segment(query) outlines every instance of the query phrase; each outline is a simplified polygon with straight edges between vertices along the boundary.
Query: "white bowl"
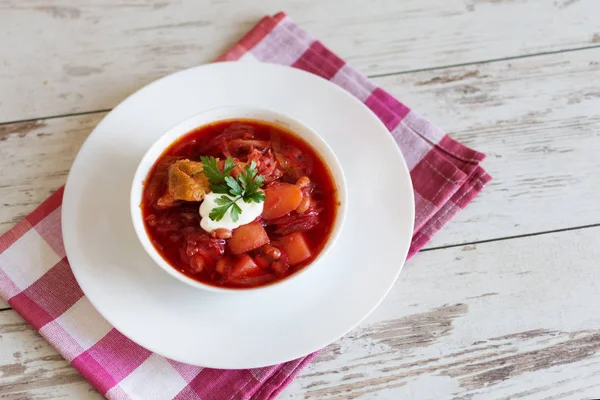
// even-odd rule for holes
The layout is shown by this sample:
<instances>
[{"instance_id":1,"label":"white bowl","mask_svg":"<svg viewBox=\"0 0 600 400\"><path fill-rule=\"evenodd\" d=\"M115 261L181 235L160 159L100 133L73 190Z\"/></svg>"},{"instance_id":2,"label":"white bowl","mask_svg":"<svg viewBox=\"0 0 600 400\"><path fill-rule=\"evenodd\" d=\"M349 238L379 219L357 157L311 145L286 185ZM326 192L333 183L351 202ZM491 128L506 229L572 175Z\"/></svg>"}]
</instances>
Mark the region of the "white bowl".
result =
<instances>
[{"instance_id":1,"label":"white bowl","mask_svg":"<svg viewBox=\"0 0 600 400\"><path fill-rule=\"evenodd\" d=\"M301 122L289 116L266 109L249 106L229 106L209 110L193 116L181 122L164 133L150 148L145 154L139 164L135 173L131 190L130 201L130 209L134 227L137 235L144 249L159 266L170 275L183 282L193 287L214 292L232 293L262 290L285 283L320 265L323 257L334 244L341 231L347 207L347 194L346 183L342 168L335 154L326 142L313 130ZM190 278L173 267L161 256L150 241L145 226L140 206L144 187L144 182L150 170L156 161L170 145L182 136L197 128L215 122L233 119L250 119L268 122L293 133L307 142L316 150L328 167L336 186L339 205L332 230L325 246L311 263L295 273L284 279L267 285L251 288L226 288L209 285Z\"/></svg>"}]
</instances>

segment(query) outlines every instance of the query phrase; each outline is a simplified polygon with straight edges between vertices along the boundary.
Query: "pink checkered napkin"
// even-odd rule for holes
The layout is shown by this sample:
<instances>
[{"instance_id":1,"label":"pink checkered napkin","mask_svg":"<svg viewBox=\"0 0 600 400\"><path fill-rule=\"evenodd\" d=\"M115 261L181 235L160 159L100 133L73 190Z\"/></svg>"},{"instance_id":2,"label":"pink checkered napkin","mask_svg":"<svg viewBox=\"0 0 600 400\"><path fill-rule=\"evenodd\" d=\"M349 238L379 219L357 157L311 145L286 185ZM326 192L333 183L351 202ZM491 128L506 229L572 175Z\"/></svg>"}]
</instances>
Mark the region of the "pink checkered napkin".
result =
<instances>
[{"instance_id":1,"label":"pink checkered napkin","mask_svg":"<svg viewBox=\"0 0 600 400\"><path fill-rule=\"evenodd\" d=\"M217 370L179 363L154 354L131 341L109 325L93 308L76 283L66 257L61 234L60 217L63 192L61 188L28 216L0 238L0 295L55 347L99 392L111 399L203 399L273 399L317 353L279 365L249 370ZM366 104L386 125L402 151L411 171L416 203L415 231L409 257L422 248L437 231L471 201L491 178L479 165L484 155L464 146L450 138L435 126L422 118L352 68L295 24L284 13L266 17L219 60L247 60L278 63L304 69L328 79L346 89Z\"/></svg>"}]
</instances>

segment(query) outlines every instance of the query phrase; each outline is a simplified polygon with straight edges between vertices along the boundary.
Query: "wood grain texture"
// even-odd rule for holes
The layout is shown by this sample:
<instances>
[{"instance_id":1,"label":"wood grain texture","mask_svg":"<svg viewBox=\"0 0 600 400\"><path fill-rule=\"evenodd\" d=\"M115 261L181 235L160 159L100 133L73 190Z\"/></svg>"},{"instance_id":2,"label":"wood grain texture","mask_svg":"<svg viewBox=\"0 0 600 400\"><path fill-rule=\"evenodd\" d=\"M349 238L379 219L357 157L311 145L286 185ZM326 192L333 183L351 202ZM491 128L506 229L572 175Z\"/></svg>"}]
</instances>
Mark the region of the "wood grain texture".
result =
<instances>
[{"instance_id":1,"label":"wood grain texture","mask_svg":"<svg viewBox=\"0 0 600 400\"><path fill-rule=\"evenodd\" d=\"M393 290L371 317L358 328L323 351L286 392L284 399L350 399L354 398L417 399L580 399L600 395L600 311L588 302L600 294L600 270L594 266L600 261L600 227L421 253L407 264Z\"/></svg>"},{"instance_id":2,"label":"wood grain texture","mask_svg":"<svg viewBox=\"0 0 600 400\"><path fill-rule=\"evenodd\" d=\"M43 119L48 116L111 108L141 86L171 72L210 61L237 40L264 15L283 10L358 69L376 77L375 82L448 131L455 138L488 154L484 165L494 179L480 196L436 237L425 251L409 262L389 296L365 323L324 350L279 398L286 399L451 399L460 400L600 398L600 312L596 304L600 289L600 226L478 244L473 242L600 224L597 201L600 190L598 151L600 147L600 28L597 23L600 7L598 0L417 0L360 2L301 0L238 2L231 0L151 0L77 2L26 0L0 0L0 232L5 232L65 182L69 168L83 141L106 113ZM103 398L12 310L0 311L0 399L96 399ZM493 62L488 60L580 48L589 49ZM455 64L471 64L452 68L438 68ZM426 68L435 70L396 74ZM22 123L1 123L31 118ZM0 300L0 310L9 306Z\"/></svg>"},{"instance_id":3,"label":"wood grain texture","mask_svg":"<svg viewBox=\"0 0 600 400\"><path fill-rule=\"evenodd\" d=\"M450 132L452 136L488 154L484 165L494 179L479 197L451 223L435 237L429 247L464 243L600 223L600 212L596 200L600 191L600 183L596 171L600 170L600 161L596 155L600 137L600 84L596 78L600 72L600 48L582 51L476 65L377 78L375 82ZM4 199L0 213L0 232L4 232L64 183L72 161L84 139L105 114L99 113L82 116L0 125L0 198Z\"/></svg>"},{"instance_id":4,"label":"wood grain texture","mask_svg":"<svg viewBox=\"0 0 600 400\"><path fill-rule=\"evenodd\" d=\"M282 395L281 399L438 399L581 399L600 394L600 314L597 307L590 307L589 301L600 296L600 269L595 267L600 261L600 227L419 253L406 266L399 280L380 307L359 327L325 349ZM95 399L95 393L84 396L86 384L35 332L11 310L0 313L0 394L26 399L30 392L47 384L46 396L67 396L77 389L80 399Z\"/></svg>"},{"instance_id":5,"label":"wood grain texture","mask_svg":"<svg viewBox=\"0 0 600 400\"><path fill-rule=\"evenodd\" d=\"M55 399L84 399L89 400L102 398L67 361L66 361L13 310L0 312L0 398L13 400L22 399L48 400Z\"/></svg>"},{"instance_id":6,"label":"wood grain texture","mask_svg":"<svg viewBox=\"0 0 600 400\"><path fill-rule=\"evenodd\" d=\"M242 2L231 0L147 0L77 2L26 0L0 0L0 122L111 108L141 86L174 71L208 62L234 43L263 16L284 9L298 22L358 69L369 74L381 74L484 60L599 45L600 29L595 18L600 12L600 3L596 0L526 0L510 1L484 0L406 0L399 2L376 0L365 6L364 1L266 0L258 2Z\"/></svg>"},{"instance_id":7,"label":"wood grain texture","mask_svg":"<svg viewBox=\"0 0 600 400\"><path fill-rule=\"evenodd\" d=\"M81 146L95 125L97 125L105 114L99 113L85 116L34 121L14 124L0 125L0 198L2 202L0 209L0 233L4 232L29 213L52 193L65 183L71 165Z\"/></svg>"},{"instance_id":8,"label":"wood grain texture","mask_svg":"<svg viewBox=\"0 0 600 400\"><path fill-rule=\"evenodd\" d=\"M460 67L381 78L376 81L407 104L444 129L454 138L487 154L484 166L494 179L474 201L451 223L435 236L428 247L470 242L600 223L600 213L597 202L600 191L600 159L596 156L600 143L600 48L582 51Z\"/></svg>"}]
</instances>

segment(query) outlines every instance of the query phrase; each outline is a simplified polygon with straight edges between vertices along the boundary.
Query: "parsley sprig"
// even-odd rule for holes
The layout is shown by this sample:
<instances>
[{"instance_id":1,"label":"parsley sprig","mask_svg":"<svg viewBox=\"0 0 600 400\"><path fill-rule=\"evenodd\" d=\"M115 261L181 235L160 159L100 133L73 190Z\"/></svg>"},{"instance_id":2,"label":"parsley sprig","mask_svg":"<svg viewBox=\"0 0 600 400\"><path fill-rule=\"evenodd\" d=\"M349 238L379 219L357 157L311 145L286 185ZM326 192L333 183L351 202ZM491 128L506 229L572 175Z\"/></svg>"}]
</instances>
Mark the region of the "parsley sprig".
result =
<instances>
[{"instance_id":1,"label":"parsley sprig","mask_svg":"<svg viewBox=\"0 0 600 400\"><path fill-rule=\"evenodd\" d=\"M222 171L218 168L217 161L213 156L202 156L201 161L203 165L203 172L210 182L210 189L215 193L224 195L215 200L217 206L209 213L209 218L215 221L220 221L231 207L231 217L233 222L237 222L242 211L237 202L242 199L245 203L250 203L254 202L259 203L264 202L266 198L264 192L260 189L263 185L264 181L264 177L258 174L256 163L254 160L248 165L244 167L243 171L235 178L230 174L236 166L232 157L227 157Z\"/></svg>"}]
</instances>

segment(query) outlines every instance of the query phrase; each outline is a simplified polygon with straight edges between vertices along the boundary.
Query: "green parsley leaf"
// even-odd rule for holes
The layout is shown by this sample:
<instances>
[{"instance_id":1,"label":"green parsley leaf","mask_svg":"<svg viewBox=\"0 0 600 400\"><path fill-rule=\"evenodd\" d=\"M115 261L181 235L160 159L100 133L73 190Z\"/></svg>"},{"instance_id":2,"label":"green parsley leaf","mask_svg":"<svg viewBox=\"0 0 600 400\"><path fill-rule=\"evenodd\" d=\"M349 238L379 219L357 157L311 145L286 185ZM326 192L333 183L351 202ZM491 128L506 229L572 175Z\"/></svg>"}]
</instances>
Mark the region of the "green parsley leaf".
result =
<instances>
[{"instance_id":1,"label":"green parsley leaf","mask_svg":"<svg viewBox=\"0 0 600 400\"><path fill-rule=\"evenodd\" d=\"M221 196L214 201L220 207L216 207L209 213L209 218L215 221L220 221L231 207L231 217L233 222L237 222L239 220L239 216L242 212L242 210L236 202L241 198L237 197L232 199L227 196Z\"/></svg>"},{"instance_id":2,"label":"green parsley leaf","mask_svg":"<svg viewBox=\"0 0 600 400\"><path fill-rule=\"evenodd\" d=\"M224 175L219 169L215 157L211 156L210 157L202 156L200 159L203 165L203 172L206 176L211 184L217 184L223 182Z\"/></svg>"},{"instance_id":3,"label":"green parsley leaf","mask_svg":"<svg viewBox=\"0 0 600 400\"><path fill-rule=\"evenodd\" d=\"M259 175L254 178L254 182L257 186L259 188L263 186L264 181L264 177L263 175Z\"/></svg>"},{"instance_id":4,"label":"green parsley leaf","mask_svg":"<svg viewBox=\"0 0 600 400\"><path fill-rule=\"evenodd\" d=\"M231 217L233 222L237 222L242 211L236 201L242 200L246 203L260 203L266 200L264 192L260 189L264 183L264 177L258 174L256 162L253 159L250 164L245 166L242 172L235 178L231 176L231 172L236 168L233 158L229 157L226 160L223 167L223 172L220 171L217 160L212 156L203 156L200 158L203 165L203 172L209 180L211 189L214 193L228 195L217 198L214 202L219 206L210 211L209 218L215 221L220 221L231 207Z\"/></svg>"},{"instance_id":5,"label":"green parsley leaf","mask_svg":"<svg viewBox=\"0 0 600 400\"><path fill-rule=\"evenodd\" d=\"M227 209L223 209L223 207L218 207L220 208L215 208L212 210L211 211L209 215L209 218L214 221L220 221L224 216Z\"/></svg>"},{"instance_id":6,"label":"green parsley leaf","mask_svg":"<svg viewBox=\"0 0 600 400\"><path fill-rule=\"evenodd\" d=\"M232 157L227 157L226 161L225 161L223 174L226 176L229 176L231 172L235 167L234 161Z\"/></svg>"},{"instance_id":7,"label":"green parsley leaf","mask_svg":"<svg viewBox=\"0 0 600 400\"><path fill-rule=\"evenodd\" d=\"M237 180L230 176L225 177L225 179L227 185L230 189L229 191L232 196L242 196L244 192L244 190L240 184Z\"/></svg>"},{"instance_id":8,"label":"green parsley leaf","mask_svg":"<svg viewBox=\"0 0 600 400\"><path fill-rule=\"evenodd\" d=\"M256 203L260 203L265 201L266 200L266 196L264 192L263 191L259 191L254 194L253 199Z\"/></svg>"},{"instance_id":9,"label":"green parsley leaf","mask_svg":"<svg viewBox=\"0 0 600 400\"><path fill-rule=\"evenodd\" d=\"M238 175L237 179L244 188L246 188L248 183L246 179L245 170L244 170Z\"/></svg>"},{"instance_id":10,"label":"green parsley leaf","mask_svg":"<svg viewBox=\"0 0 600 400\"><path fill-rule=\"evenodd\" d=\"M230 207L234 204L236 199L232 199L226 196L221 196L215 200L215 203L220 206L212 209L209 215L209 218L215 221L219 221L223 218Z\"/></svg>"},{"instance_id":11,"label":"green parsley leaf","mask_svg":"<svg viewBox=\"0 0 600 400\"><path fill-rule=\"evenodd\" d=\"M254 160L252 160L250 165L245 167L245 171L247 172L247 176L249 181L253 181L256 176L258 172L257 168L256 163Z\"/></svg>"},{"instance_id":12,"label":"green parsley leaf","mask_svg":"<svg viewBox=\"0 0 600 400\"><path fill-rule=\"evenodd\" d=\"M258 191L253 194L244 196L243 199L245 203L250 203L254 202L259 203L266 201L266 197L263 191Z\"/></svg>"},{"instance_id":13,"label":"green parsley leaf","mask_svg":"<svg viewBox=\"0 0 600 400\"><path fill-rule=\"evenodd\" d=\"M243 171L240 175L240 181L243 183L245 191L242 197L245 202L248 203L254 202L259 203L264 202L266 198L263 191L259 189L263 186L264 181L264 177L261 175L257 175L256 163L252 160L251 164L246 166Z\"/></svg>"},{"instance_id":14,"label":"green parsley leaf","mask_svg":"<svg viewBox=\"0 0 600 400\"><path fill-rule=\"evenodd\" d=\"M234 202L231 209L231 217L233 222L237 222L239 219L239 214L243 213L242 212L242 211L238 204Z\"/></svg>"},{"instance_id":15,"label":"green parsley leaf","mask_svg":"<svg viewBox=\"0 0 600 400\"><path fill-rule=\"evenodd\" d=\"M219 194L228 194L229 192L229 187L225 184L212 184L211 187L212 192Z\"/></svg>"},{"instance_id":16,"label":"green parsley leaf","mask_svg":"<svg viewBox=\"0 0 600 400\"><path fill-rule=\"evenodd\" d=\"M235 201L233 200L227 196L222 196L218 198L215 201L216 204L222 206L229 206Z\"/></svg>"},{"instance_id":17,"label":"green parsley leaf","mask_svg":"<svg viewBox=\"0 0 600 400\"><path fill-rule=\"evenodd\" d=\"M229 207L218 207L211 210L211 211L208 217L214 221L220 221L224 216L228 208Z\"/></svg>"}]
</instances>

